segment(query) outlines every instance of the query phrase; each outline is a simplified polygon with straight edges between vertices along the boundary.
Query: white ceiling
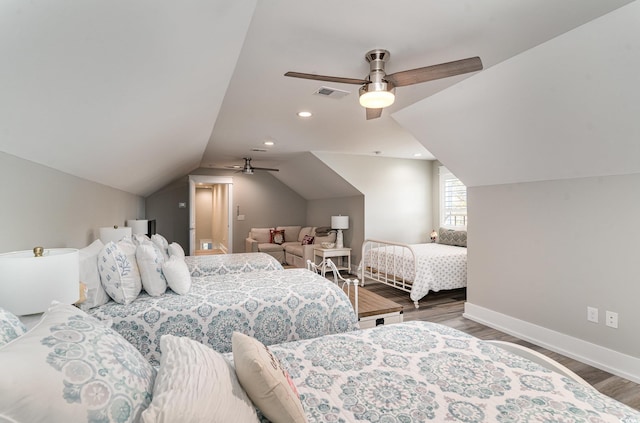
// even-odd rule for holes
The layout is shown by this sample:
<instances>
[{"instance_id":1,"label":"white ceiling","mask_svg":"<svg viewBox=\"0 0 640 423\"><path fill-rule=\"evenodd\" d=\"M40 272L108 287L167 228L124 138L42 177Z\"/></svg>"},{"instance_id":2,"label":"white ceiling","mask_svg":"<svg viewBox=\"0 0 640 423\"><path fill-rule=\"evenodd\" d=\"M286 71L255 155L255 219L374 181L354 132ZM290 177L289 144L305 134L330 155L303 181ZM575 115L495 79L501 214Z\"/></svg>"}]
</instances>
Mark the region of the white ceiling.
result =
<instances>
[{"instance_id":1,"label":"white ceiling","mask_svg":"<svg viewBox=\"0 0 640 423\"><path fill-rule=\"evenodd\" d=\"M390 116L468 77L462 76L398 89L396 103L384 112L381 119L366 121L357 100L357 86L319 82L283 77L286 70L361 78L369 71L363 55L372 48L386 48L392 53L386 71L393 72L479 55L487 69L629 2L625 0L530 0L522 3L511 0L462 1L408 0L397 8L379 0L339 0L305 1L293 0L237 1L155 0L25 2L21 0L0 1L0 151L136 194L147 195L199 165L213 167L239 163L241 158L251 154L255 166L279 166L285 183L311 175L294 162L302 153L316 150L368 155L380 150L382 156L410 158L420 152L423 159L432 159L428 127L417 138ZM340 100L311 95L323 85L352 92ZM295 113L305 108L315 114L308 120L297 119ZM544 62L515 71L534 74ZM276 142L272 148L262 144L267 138ZM251 152L251 148L268 148L268 152ZM492 92L486 92L484 101L492 102Z\"/></svg>"}]
</instances>

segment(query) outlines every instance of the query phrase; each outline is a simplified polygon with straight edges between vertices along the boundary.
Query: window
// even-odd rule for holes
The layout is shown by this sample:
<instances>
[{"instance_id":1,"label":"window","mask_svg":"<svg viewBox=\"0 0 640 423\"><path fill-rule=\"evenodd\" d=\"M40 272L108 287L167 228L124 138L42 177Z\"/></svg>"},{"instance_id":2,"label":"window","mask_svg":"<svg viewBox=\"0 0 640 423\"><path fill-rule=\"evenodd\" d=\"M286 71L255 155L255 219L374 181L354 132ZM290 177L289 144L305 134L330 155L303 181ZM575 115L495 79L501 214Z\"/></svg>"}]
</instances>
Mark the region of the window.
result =
<instances>
[{"instance_id":1,"label":"window","mask_svg":"<svg viewBox=\"0 0 640 423\"><path fill-rule=\"evenodd\" d=\"M440 223L442 227L457 228L466 228L467 224L467 190L465 185L447 169L441 165L439 173L440 185Z\"/></svg>"}]
</instances>

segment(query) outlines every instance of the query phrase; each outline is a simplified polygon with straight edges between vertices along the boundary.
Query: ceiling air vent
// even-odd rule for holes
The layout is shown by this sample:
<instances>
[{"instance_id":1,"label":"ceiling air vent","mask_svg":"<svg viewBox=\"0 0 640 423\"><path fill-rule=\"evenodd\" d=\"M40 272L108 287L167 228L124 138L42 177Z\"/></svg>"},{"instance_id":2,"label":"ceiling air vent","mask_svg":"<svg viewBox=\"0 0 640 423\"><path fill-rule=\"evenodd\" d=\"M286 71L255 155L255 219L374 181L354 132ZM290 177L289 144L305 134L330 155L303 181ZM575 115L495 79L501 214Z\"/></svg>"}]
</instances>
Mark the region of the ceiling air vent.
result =
<instances>
[{"instance_id":1,"label":"ceiling air vent","mask_svg":"<svg viewBox=\"0 0 640 423\"><path fill-rule=\"evenodd\" d=\"M350 94L350 92L334 88L326 87L322 86L318 90L314 92L314 95L317 95L331 98L338 99L342 98Z\"/></svg>"}]
</instances>

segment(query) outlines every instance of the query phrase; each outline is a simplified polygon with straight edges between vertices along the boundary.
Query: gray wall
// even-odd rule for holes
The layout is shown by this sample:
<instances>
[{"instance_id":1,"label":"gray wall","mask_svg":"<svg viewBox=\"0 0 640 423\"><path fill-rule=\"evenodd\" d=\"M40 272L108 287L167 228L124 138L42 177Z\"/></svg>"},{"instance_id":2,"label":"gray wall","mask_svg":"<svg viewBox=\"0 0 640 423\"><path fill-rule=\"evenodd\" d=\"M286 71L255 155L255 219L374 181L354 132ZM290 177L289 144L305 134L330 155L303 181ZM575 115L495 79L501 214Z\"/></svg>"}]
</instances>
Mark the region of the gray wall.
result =
<instances>
[{"instance_id":1,"label":"gray wall","mask_svg":"<svg viewBox=\"0 0 640 423\"><path fill-rule=\"evenodd\" d=\"M640 225L637 218L640 214L640 174L477 187L469 188L469 242L467 299L470 303L635 357L640 357L640 306L640 265L637 242L640 237ZM603 323L606 309L619 313L619 328L614 330ZM601 323L595 324L586 320L586 306L598 307Z\"/></svg>"},{"instance_id":2,"label":"gray wall","mask_svg":"<svg viewBox=\"0 0 640 423\"><path fill-rule=\"evenodd\" d=\"M355 196L322 200L309 200L307 204L307 225L312 226L330 226L331 222L331 216L336 215L340 215L349 216L349 229L343 231L344 246L352 248L352 272L355 274L361 255L361 249L364 238L364 195Z\"/></svg>"},{"instance_id":3,"label":"gray wall","mask_svg":"<svg viewBox=\"0 0 640 423\"><path fill-rule=\"evenodd\" d=\"M371 238L408 243L417 243L426 242L433 227L432 202L433 193L432 176L432 161L423 160L399 159L370 156L324 153L314 153L336 172L357 189L364 194L365 206L364 238Z\"/></svg>"},{"instance_id":4,"label":"gray wall","mask_svg":"<svg viewBox=\"0 0 640 423\"><path fill-rule=\"evenodd\" d=\"M233 252L245 252L245 240L251 227L271 227L289 225L306 225L306 218L307 202L299 195L268 173L258 171L252 175L245 175L231 171L215 169L199 168L190 173L196 175L232 176L233 180ZM157 232L162 234L170 241L179 242L187 251L189 246L188 231L188 209L178 209L177 204L182 201L189 203L188 182L188 176L186 176L146 198L146 202L148 219L157 219ZM239 207L239 213L245 216L245 221L238 221L236 215Z\"/></svg>"},{"instance_id":5,"label":"gray wall","mask_svg":"<svg viewBox=\"0 0 640 423\"><path fill-rule=\"evenodd\" d=\"M28 161L0 152L0 196L2 203L0 210L0 221L3 225L0 241L0 253L19 250L29 250L38 245L48 248L68 247L82 248L98 237L98 227L118 225L124 226L127 219L145 218L145 205L142 197L89 181Z\"/></svg>"},{"instance_id":6,"label":"gray wall","mask_svg":"<svg viewBox=\"0 0 640 423\"><path fill-rule=\"evenodd\" d=\"M185 251L189 251L189 236L188 232L189 220L189 211L188 207L189 201L188 176L185 176L171 183L145 199L147 219L156 220L156 232L164 236L170 242L176 242L182 246ZM178 207L180 203L185 203L187 207L183 208Z\"/></svg>"}]
</instances>

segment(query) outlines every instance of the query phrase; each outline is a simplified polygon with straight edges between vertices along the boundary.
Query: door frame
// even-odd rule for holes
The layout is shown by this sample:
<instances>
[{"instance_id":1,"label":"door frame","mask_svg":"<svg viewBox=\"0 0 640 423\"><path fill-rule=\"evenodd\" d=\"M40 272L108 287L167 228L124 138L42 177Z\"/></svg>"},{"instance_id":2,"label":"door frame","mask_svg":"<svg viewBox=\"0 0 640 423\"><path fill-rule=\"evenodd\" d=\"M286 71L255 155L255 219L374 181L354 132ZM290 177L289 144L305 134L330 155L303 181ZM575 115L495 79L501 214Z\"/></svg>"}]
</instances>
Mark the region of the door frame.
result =
<instances>
[{"instance_id":1,"label":"door frame","mask_svg":"<svg viewBox=\"0 0 640 423\"><path fill-rule=\"evenodd\" d=\"M233 253L233 219L232 215L233 205L233 177L203 175L189 175L189 247L190 255L195 255L196 248L195 241L196 222L195 220L196 208L195 204L196 192L196 184L228 184L228 234L227 238L228 242L227 248L229 253Z\"/></svg>"}]
</instances>

